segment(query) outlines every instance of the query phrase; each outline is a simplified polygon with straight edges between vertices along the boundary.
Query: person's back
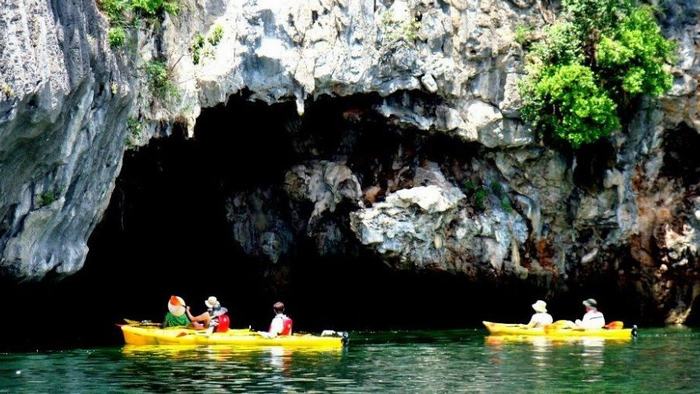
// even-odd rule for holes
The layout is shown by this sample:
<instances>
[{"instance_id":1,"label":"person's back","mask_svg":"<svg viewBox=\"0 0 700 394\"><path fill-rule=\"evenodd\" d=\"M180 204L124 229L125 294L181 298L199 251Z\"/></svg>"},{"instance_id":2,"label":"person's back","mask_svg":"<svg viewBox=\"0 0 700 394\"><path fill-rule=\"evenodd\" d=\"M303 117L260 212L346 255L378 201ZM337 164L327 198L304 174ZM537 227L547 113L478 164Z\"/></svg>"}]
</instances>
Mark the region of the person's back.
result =
<instances>
[{"instance_id":1,"label":"person's back","mask_svg":"<svg viewBox=\"0 0 700 394\"><path fill-rule=\"evenodd\" d=\"M190 324L190 321L187 316L185 312L185 304L184 300L180 297L176 296L171 296L168 303L168 311L165 316L162 325L164 328L171 327L184 327Z\"/></svg>"},{"instance_id":2,"label":"person's back","mask_svg":"<svg viewBox=\"0 0 700 394\"><path fill-rule=\"evenodd\" d=\"M530 322L529 321L528 326L535 327L543 327L545 326L553 323L553 319L551 315L549 313L543 312L545 313L540 312L532 315Z\"/></svg>"},{"instance_id":3,"label":"person's back","mask_svg":"<svg viewBox=\"0 0 700 394\"><path fill-rule=\"evenodd\" d=\"M227 308L221 307L213 311L213 317L210 322L209 326L214 328L214 332L221 332L219 333L228 332L230 324L230 319L227 313Z\"/></svg>"},{"instance_id":4,"label":"person's back","mask_svg":"<svg viewBox=\"0 0 700 394\"><path fill-rule=\"evenodd\" d=\"M591 310L586 312L581 321L580 326L589 329L594 329L603 328L605 325L605 320L604 315L599 311L595 310Z\"/></svg>"},{"instance_id":5,"label":"person's back","mask_svg":"<svg viewBox=\"0 0 700 394\"><path fill-rule=\"evenodd\" d=\"M582 302L585 308L586 308L586 312L581 320L576 320L576 325L582 328L589 329L599 329L605 327L605 319L602 313L597 310L597 303L595 299L590 298Z\"/></svg>"},{"instance_id":6,"label":"person's back","mask_svg":"<svg viewBox=\"0 0 700 394\"><path fill-rule=\"evenodd\" d=\"M292 335L292 327L293 323L291 319L284 314L284 303L278 302L273 305L273 309L276 315L272 320L269 330L269 334L272 336L281 336Z\"/></svg>"},{"instance_id":7,"label":"person's back","mask_svg":"<svg viewBox=\"0 0 700 394\"><path fill-rule=\"evenodd\" d=\"M530 322L528 324L529 327L543 327L546 325L552 324L553 320L552 316L547 312L546 306L546 302L541 300L537 300L532 306L536 313L532 315Z\"/></svg>"}]
</instances>

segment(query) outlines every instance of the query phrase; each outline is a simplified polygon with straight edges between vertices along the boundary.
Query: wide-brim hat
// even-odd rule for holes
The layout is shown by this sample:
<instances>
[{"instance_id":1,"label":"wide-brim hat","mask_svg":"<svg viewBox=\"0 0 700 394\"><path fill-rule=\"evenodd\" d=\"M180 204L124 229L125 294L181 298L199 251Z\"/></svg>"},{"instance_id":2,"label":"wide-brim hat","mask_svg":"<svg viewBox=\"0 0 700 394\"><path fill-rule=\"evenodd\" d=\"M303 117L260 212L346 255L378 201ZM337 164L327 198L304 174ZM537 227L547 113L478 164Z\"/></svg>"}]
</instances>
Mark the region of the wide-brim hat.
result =
<instances>
[{"instance_id":1,"label":"wide-brim hat","mask_svg":"<svg viewBox=\"0 0 700 394\"><path fill-rule=\"evenodd\" d=\"M532 303L532 308L537 312L542 313L546 313L547 311L546 305L547 306L546 302L541 300L537 300L533 305Z\"/></svg>"},{"instance_id":2,"label":"wide-brim hat","mask_svg":"<svg viewBox=\"0 0 700 394\"><path fill-rule=\"evenodd\" d=\"M170 313L177 317L181 316L185 314L185 302L181 297L172 295L168 302L168 309Z\"/></svg>"},{"instance_id":3,"label":"wide-brim hat","mask_svg":"<svg viewBox=\"0 0 700 394\"><path fill-rule=\"evenodd\" d=\"M227 313L228 312L227 308L223 307L219 307L214 310L212 314L213 316L211 317L218 317Z\"/></svg>"},{"instance_id":4,"label":"wide-brim hat","mask_svg":"<svg viewBox=\"0 0 700 394\"><path fill-rule=\"evenodd\" d=\"M585 306L593 308L597 308L597 302L595 299L591 298L585 300L581 303Z\"/></svg>"},{"instance_id":5,"label":"wide-brim hat","mask_svg":"<svg viewBox=\"0 0 700 394\"><path fill-rule=\"evenodd\" d=\"M220 303L216 297L215 296L211 296L203 303L209 308L216 308L220 307Z\"/></svg>"}]
</instances>

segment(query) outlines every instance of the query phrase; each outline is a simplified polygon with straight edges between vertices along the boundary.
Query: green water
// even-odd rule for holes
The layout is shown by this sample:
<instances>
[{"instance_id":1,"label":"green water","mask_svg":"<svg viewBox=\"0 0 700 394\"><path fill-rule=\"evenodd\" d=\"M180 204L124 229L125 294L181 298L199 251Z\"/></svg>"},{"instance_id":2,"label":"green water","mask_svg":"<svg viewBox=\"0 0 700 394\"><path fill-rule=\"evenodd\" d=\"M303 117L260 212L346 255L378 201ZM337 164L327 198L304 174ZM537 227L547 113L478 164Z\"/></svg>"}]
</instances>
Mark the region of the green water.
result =
<instances>
[{"instance_id":1,"label":"green water","mask_svg":"<svg viewBox=\"0 0 700 394\"><path fill-rule=\"evenodd\" d=\"M172 390L214 392L330 392L457 392L472 391L495 392L568 392L645 392L698 391L700 387L700 331L687 329L650 329L640 331L640 337L635 342L619 343L596 341L554 343L544 340L532 342L505 342L487 340L483 330L352 333L350 347L341 351L322 352L294 351L277 348L238 350L215 348L193 348L160 350L116 347L29 353L0 354L0 392L160 392Z\"/></svg>"}]
</instances>

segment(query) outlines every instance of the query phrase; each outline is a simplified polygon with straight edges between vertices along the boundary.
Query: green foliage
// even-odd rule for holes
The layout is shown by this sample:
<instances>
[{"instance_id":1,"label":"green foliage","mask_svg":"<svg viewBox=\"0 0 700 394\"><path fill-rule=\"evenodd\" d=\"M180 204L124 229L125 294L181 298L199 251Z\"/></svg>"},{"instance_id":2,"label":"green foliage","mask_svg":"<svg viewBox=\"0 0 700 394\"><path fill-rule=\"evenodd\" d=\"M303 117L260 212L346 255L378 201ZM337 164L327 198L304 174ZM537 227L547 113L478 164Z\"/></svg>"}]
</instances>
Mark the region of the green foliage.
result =
<instances>
[{"instance_id":1,"label":"green foliage","mask_svg":"<svg viewBox=\"0 0 700 394\"><path fill-rule=\"evenodd\" d=\"M420 22L413 18L405 20L399 20L390 9L382 15L381 22L383 34L385 35L386 40L390 43L401 41L412 44L418 39L418 32L421 26Z\"/></svg>"},{"instance_id":2,"label":"green foliage","mask_svg":"<svg viewBox=\"0 0 700 394\"><path fill-rule=\"evenodd\" d=\"M216 25L207 40L212 46L216 46L220 42L223 37L224 31L223 32L223 27L219 25Z\"/></svg>"},{"instance_id":3,"label":"green foliage","mask_svg":"<svg viewBox=\"0 0 700 394\"><path fill-rule=\"evenodd\" d=\"M488 192L486 188L481 187L474 192L473 199L475 207L480 210L484 210L486 206L485 205L486 199L488 196Z\"/></svg>"},{"instance_id":4,"label":"green foliage","mask_svg":"<svg viewBox=\"0 0 700 394\"><path fill-rule=\"evenodd\" d=\"M486 207L486 200L488 196L488 189L482 185L478 185L470 179L463 182L463 189L465 193L472 202L473 205L479 210L483 211Z\"/></svg>"},{"instance_id":5,"label":"green foliage","mask_svg":"<svg viewBox=\"0 0 700 394\"><path fill-rule=\"evenodd\" d=\"M523 98L522 116L545 138L553 137L566 141L576 148L584 144L591 143L621 128L619 113L632 110L629 106L635 97L644 94L658 96L670 89L673 78L664 67L673 60L674 43L664 38L657 23L652 8L645 6L639 8L634 0L562 0L564 14L562 20L546 29L543 39L533 45L526 59L527 76L520 83L520 93Z\"/></svg>"},{"instance_id":6,"label":"green foliage","mask_svg":"<svg viewBox=\"0 0 700 394\"><path fill-rule=\"evenodd\" d=\"M198 33L194 36L193 41L190 47L190 51L192 55L193 64L199 64L204 56L213 56L213 48L211 47L218 45L223 37L224 33L223 27L219 25L215 25L211 33L206 37L200 33Z\"/></svg>"},{"instance_id":7,"label":"green foliage","mask_svg":"<svg viewBox=\"0 0 700 394\"><path fill-rule=\"evenodd\" d=\"M503 193L503 188L500 182L496 181L493 181L490 186L493 194L500 197Z\"/></svg>"},{"instance_id":8,"label":"green foliage","mask_svg":"<svg viewBox=\"0 0 700 394\"><path fill-rule=\"evenodd\" d=\"M176 0L130 0L130 5L132 9L148 16L154 16L161 11L172 14L177 14L179 11L179 7Z\"/></svg>"},{"instance_id":9,"label":"green foliage","mask_svg":"<svg viewBox=\"0 0 700 394\"><path fill-rule=\"evenodd\" d=\"M201 57L202 48L204 47L205 43L205 37L201 33L197 33L194 38L190 50L192 54L193 64L199 64Z\"/></svg>"},{"instance_id":10,"label":"green foliage","mask_svg":"<svg viewBox=\"0 0 700 394\"><path fill-rule=\"evenodd\" d=\"M108 32L108 41L111 47L115 48L120 47L126 42L126 34L124 28L120 26L111 27Z\"/></svg>"},{"instance_id":11,"label":"green foliage","mask_svg":"<svg viewBox=\"0 0 700 394\"><path fill-rule=\"evenodd\" d=\"M465 193L469 194L473 192L476 188L476 186L474 182L472 180L468 179L469 180L464 181L463 186Z\"/></svg>"},{"instance_id":12,"label":"green foliage","mask_svg":"<svg viewBox=\"0 0 700 394\"><path fill-rule=\"evenodd\" d=\"M130 9L130 4L129 0L102 0L100 3L101 8L107 15L110 21L110 24L114 26L122 25L124 24L127 11Z\"/></svg>"},{"instance_id":13,"label":"green foliage","mask_svg":"<svg viewBox=\"0 0 700 394\"><path fill-rule=\"evenodd\" d=\"M130 136L137 138L137 139L141 137L142 130L142 126L138 119L136 118L131 117L127 119L127 128Z\"/></svg>"},{"instance_id":14,"label":"green foliage","mask_svg":"<svg viewBox=\"0 0 700 394\"><path fill-rule=\"evenodd\" d=\"M501 199L501 209L507 213L511 213L513 210L510 200L508 197L509 196L504 195Z\"/></svg>"},{"instance_id":15,"label":"green foliage","mask_svg":"<svg viewBox=\"0 0 700 394\"><path fill-rule=\"evenodd\" d=\"M527 58L527 61L530 66L538 67L549 64L566 64L577 63L583 61L583 56L582 43L577 34L575 26L571 23L565 22L561 22L548 27L544 30L544 39L533 45L530 54Z\"/></svg>"},{"instance_id":16,"label":"green foliage","mask_svg":"<svg viewBox=\"0 0 700 394\"><path fill-rule=\"evenodd\" d=\"M137 118L131 117L127 119L127 147L131 148L135 147L142 134L142 125Z\"/></svg>"},{"instance_id":17,"label":"green foliage","mask_svg":"<svg viewBox=\"0 0 700 394\"><path fill-rule=\"evenodd\" d=\"M153 60L146 63L144 69L147 79L149 87L153 96L162 100L167 100L168 98L177 96L178 92L171 75L170 71L164 62L157 60Z\"/></svg>"},{"instance_id":18,"label":"green foliage","mask_svg":"<svg viewBox=\"0 0 700 394\"><path fill-rule=\"evenodd\" d=\"M522 46L524 46L532 40L532 36L533 32L531 27L522 24L517 26L514 32L514 38L516 42Z\"/></svg>"},{"instance_id":19,"label":"green foliage","mask_svg":"<svg viewBox=\"0 0 700 394\"><path fill-rule=\"evenodd\" d=\"M603 35L598 45L597 58L597 64L610 89L618 94L623 91L630 95L644 94L659 96L670 89L672 85L672 75L663 69L664 64L672 62L675 49L675 44L663 37L650 7L642 7L635 10L608 34Z\"/></svg>"},{"instance_id":20,"label":"green foliage","mask_svg":"<svg viewBox=\"0 0 700 394\"><path fill-rule=\"evenodd\" d=\"M60 188L45 191L38 196L37 202L38 208L42 207L47 206L51 204L58 199L63 192L63 187L58 187Z\"/></svg>"},{"instance_id":21,"label":"green foliage","mask_svg":"<svg viewBox=\"0 0 700 394\"><path fill-rule=\"evenodd\" d=\"M116 48L122 46L126 39L126 29L132 27L140 25L142 17L152 18L163 12L171 14L176 14L179 9L177 0L101 0L99 4L101 8L107 15L110 22L110 29L108 33L108 40L111 46Z\"/></svg>"},{"instance_id":22,"label":"green foliage","mask_svg":"<svg viewBox=\"0 0 700 394\"><path fill-rule=\"evenodd\" d=\"M636 0L562 0L562 5L566 18L574 22L576 30L580 34L582 39L607 31L612 28L626 15L634 9Z\"/></svg>"},{"instance_id":23,"label":"green foliage","mask_svg":"<svg viewBox=\"0 0 700 394\"><path fill-rule=\"evenodd\" d=\"M547 131L570 143L574 147L593 142L600 138L608 135L620 126L616 112L616 105L598 85L590 68L577 64L558 66L548 66L526 90L530 96L526 98L526 107L523 112L523 117L537 127Z\"/></svg>"}]
</instances>

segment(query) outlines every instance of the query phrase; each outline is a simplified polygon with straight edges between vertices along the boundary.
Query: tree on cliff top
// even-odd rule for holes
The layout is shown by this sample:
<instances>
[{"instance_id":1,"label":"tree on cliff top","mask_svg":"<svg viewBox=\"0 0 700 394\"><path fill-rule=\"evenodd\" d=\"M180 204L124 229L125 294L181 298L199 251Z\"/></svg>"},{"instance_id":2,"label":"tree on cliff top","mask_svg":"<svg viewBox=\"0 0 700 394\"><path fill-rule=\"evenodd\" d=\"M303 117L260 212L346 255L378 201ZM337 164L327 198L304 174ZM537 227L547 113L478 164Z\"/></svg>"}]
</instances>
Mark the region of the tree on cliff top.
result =
<instances>
[{"instance_id":1,"label":"tree on cliff top","mask_svg":"<svg viewBox=\"0 0 700 394\"><path fill-rule=\"evenodd\" d=\"M607 136L621 128L620 113L631 110L632 103L642 95L659 96L670 89L673 80L668 68L673 59L675 44L664 38L656 20L653 7L637 5L633 0L613 2L605 0L562 0L563 12L559 21L545 29L543 39L533 45L526 58L527 75L520 84L520 92L523 99L522 116L547 140L564 140L575 148Z\"/></svg>"}]
</instances>

